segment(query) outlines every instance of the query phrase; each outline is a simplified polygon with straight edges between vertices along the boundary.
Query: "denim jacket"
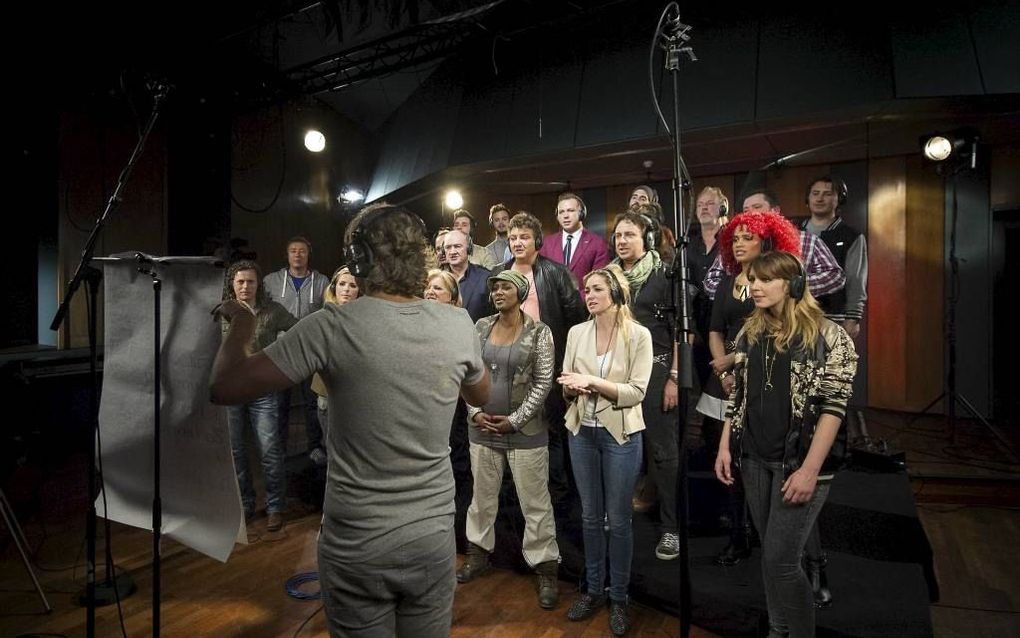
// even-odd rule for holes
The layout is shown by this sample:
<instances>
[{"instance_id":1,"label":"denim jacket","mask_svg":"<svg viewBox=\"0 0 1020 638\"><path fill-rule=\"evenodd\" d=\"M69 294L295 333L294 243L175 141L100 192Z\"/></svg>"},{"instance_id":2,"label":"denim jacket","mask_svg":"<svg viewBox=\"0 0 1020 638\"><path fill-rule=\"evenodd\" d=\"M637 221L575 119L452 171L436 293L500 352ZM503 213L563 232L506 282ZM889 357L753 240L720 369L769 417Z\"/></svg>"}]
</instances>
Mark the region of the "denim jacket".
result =
<instances>
[{"instance_id":1,"label":"denim jacket","mask_svg":"<svg viewBox=\"0 0 1020 638\"><path fill-rule=\"evenodd\" d=\"M804 460L810 441L800 441L804 434L801 425L813 419L815 424L822 414L829 414L844 420L847 404L852 392L852 383L856 373L858 357L852 340L842 327L825 318L820 327L819 346L809 351L798 348L792 349L790 366L791 418L784 447L783 464L787 473L796 470ZM741 330L736 339L735 360L733 370L736 382L729 398L726 415L731 427L731 448L738 461L742 450L742 436L746 421L746 405L747 363L749 346L745 331ZM845 449L845 428L840 427L841 442L834 443L822 468L823 474L830 474L842 464L842 453ZM813 435L813 430L805 434Z\"/></svg>"}]
</instances>

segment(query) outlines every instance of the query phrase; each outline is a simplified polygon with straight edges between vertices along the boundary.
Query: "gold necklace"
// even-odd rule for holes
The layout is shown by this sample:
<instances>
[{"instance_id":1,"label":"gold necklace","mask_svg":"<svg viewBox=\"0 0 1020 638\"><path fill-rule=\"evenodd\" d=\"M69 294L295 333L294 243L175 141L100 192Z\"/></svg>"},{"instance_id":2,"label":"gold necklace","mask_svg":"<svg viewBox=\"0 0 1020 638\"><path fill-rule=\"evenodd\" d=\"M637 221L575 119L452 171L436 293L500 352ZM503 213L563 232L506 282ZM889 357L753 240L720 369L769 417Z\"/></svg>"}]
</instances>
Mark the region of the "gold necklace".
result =
<instances>
[{"instance_id":1,"label":"gold necklace","mask_svg":"<svg viewBox=\"0 0 1020 638\"><path fill-rule=\"evenodd\" d=\"M765 340L763 362L763 371L765 379L765 390L769 391L773 389L773 385L772 381L773 371L778 352L774 352L770 361L768 354L770 340L767 337Z\"/></svg>"}]
</instances>

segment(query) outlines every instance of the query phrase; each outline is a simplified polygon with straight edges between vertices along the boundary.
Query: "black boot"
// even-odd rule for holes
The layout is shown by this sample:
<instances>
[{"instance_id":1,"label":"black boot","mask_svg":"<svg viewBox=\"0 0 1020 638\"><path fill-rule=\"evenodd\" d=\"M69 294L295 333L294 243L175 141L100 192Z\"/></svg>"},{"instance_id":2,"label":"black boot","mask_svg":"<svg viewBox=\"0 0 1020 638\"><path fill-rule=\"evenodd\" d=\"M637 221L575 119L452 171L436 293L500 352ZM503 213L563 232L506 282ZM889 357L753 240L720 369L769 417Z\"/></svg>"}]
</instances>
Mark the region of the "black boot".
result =
<instances>
[{"instance_id":1,"label":"black boot","mask_svg":"<svg viewBox=\"0 0 1020 638\"><path fill-rule=\"evenodd\" d=\"M729 543L715 558L716 564L723 566L732 566L749 557L751 553L750 542L750 530L745 527L740 527L731 534Z\"/></svg>"},{"instance_id":2,"label":"black boot","mask_svg":"<svg viewBox=\"0 0 1020 638\"><path fill-rule=\"evenodd\" d=\"M827 608L831 606L833 601L833 597L828 585L825 569L827 562L826 556L824 554L818 559L805 558L805 570L811 585L815 608Z\"/></svg>"}]
</instances>

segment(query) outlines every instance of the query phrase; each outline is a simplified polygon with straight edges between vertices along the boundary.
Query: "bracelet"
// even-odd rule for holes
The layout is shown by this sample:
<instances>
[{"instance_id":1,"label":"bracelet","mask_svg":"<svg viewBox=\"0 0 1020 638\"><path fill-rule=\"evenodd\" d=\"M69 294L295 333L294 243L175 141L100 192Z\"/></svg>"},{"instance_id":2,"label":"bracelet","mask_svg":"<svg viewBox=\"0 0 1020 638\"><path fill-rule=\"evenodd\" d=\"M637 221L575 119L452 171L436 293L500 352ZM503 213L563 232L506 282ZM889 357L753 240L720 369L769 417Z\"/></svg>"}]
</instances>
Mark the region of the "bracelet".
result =
<instances>
[{"instance_id":1,"label":"bracelet","mask_svg":"<svg viewBox=\"0 0 1020 638\"><path fill-rule=\"evenodd\" d=\"M727 376L729 376L733 374L730 370L725 370L717 375L720 381L724 380Z\"/></svg>"}]
</instances>

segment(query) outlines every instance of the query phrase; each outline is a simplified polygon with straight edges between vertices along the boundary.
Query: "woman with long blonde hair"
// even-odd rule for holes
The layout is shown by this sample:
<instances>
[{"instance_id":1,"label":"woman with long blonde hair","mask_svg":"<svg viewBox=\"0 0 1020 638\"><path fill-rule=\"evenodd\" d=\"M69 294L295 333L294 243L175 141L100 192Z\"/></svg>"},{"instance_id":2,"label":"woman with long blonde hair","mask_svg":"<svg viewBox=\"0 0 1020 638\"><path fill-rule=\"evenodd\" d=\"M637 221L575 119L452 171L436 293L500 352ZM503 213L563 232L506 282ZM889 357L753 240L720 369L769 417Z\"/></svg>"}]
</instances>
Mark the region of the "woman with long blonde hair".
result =
<instances>
[{"instance_id":1,"label":"woman with long blonde hair","mask_svg":"<svg viewBox=\"0 0 1020 638\"><path fill-rule=\"evenodd\" d=\"M633 320L629 307L630 289L627 278L618 266L612 265L591 272L584 278L585 300L591 319L570 329L567 339L562 373L558 379L568 404L566 425L572 436L568 436L571 463L581 503L587 589L575 599L567 614L570 620L583 620L595 614L605 602L606 558L606 537L603 526L608 518L610 630L616 635L624 635L630 624L627 608L633 541L631 518L631 501L642 458L642 432L645 428L641 403L645 396L652 367L652 339L648 329Z\"/></svg>"},{"instance_id":2,"label":"woman with long blonde hair","mask_svg":"<svg viewBox=\"0 0 1020 638\"><path fill-rule=\"evenodd\" d=\"M730 397L715 466L716 477L726 485L734 484L733 460L737 458L750 512L761 537L763 575L772 635L807 637L815 635L814 600L810 583L801 563L801 553L846 451L846 433L842 425L858 359L852 341L841 326L827 319L808 289L805 269L798 257L778 250L759 255L750 265L748 277L754 308L737 337L733 369L735 384Z\"/></svg>"},{"instance_id":3,"label":"woman with long blonde hair","mask_svg":"<svg viewBox=\"0 0 1020 638\"><path fill-rule=\"evenodd\" d=\"M324 303L341 306L362 296L363 292L347 265L343 265L334 272L324 293ZM313 377L311 387L316 395L319 421L323 428L323 442L327 441L328 423L328 402L327 398L328 390L325 383L317 372ZM327 462L327 457L322 447L317 447L309 455L310 459L318 466L325 466Z\"/></svg>"}]
</instances>

